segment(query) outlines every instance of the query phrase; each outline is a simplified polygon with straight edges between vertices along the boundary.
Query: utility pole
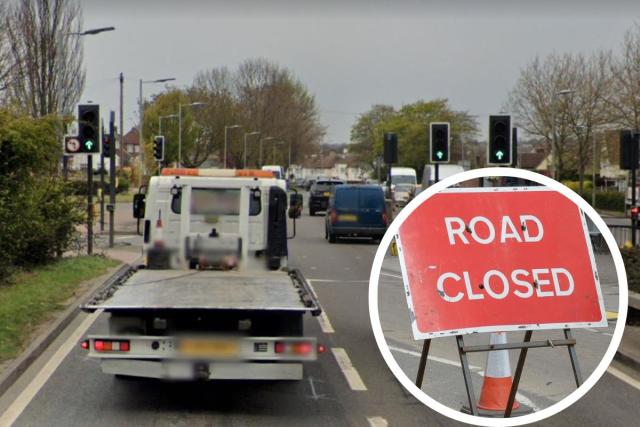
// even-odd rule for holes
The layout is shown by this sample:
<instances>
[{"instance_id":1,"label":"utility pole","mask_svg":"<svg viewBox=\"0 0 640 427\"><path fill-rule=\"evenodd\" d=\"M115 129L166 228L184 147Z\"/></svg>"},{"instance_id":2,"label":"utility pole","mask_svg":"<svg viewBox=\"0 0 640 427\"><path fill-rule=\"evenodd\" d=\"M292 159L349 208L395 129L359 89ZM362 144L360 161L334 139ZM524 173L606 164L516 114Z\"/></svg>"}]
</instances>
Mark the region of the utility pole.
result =
<instances>
[{"instance_id":1,"label":"utility pole","mask_svg":"<svg viewBox=\"0 0 640 427\"><path fill-rule=\"evenodd\" d=\"M114 217L116 201L116 158L115 135L115 111L110 111L109 130L109 137L111 142L109 146L110 152L110 156L109 161L110 165L109 180L109 203L106 208L109 212L109 247L113 249L114 243ZM120 139L122 142L122 137ZM122 122L122 115L121 120ZM122 156L121 161L122 163Z\"/></svg>"},{"instance_id":2,"label":"utility pole","mask_svg":"<svg viewBox=\"0 0 640 427\"><path fill-rule=\"evenodd\" d=\"M124 76L121 71L119 78L120 88L120 99L119 112L120 116L119 127L120 136L119 134L120 152L120 168L123 168L124 162L123 164L125 153L123 141L124 128L123 125L123 120L124 113L123 108L124 86Z\"/></svg>"}]
</instances>

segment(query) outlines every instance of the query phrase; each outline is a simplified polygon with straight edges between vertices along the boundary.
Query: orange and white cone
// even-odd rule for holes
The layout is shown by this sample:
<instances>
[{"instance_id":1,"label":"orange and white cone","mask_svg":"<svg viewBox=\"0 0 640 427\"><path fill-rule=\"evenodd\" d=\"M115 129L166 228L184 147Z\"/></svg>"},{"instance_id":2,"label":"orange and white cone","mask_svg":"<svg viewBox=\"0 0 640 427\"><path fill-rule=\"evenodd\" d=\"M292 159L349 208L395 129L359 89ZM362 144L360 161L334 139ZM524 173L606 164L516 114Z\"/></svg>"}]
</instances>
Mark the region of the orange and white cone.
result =
<instances>
[{"instance_id":1,"label":"orange and white cone","mask_svg":"<svg viewBox=\"0 0 640 427\"><path fill-rule=\"evenodd\" d=\"M510 391L513 383L511 373L508 350L495 350L488 352L487 361L483 384L479 401L477 406L481 409L491 411L498 411L505 412ZM504 344L507 342L506 333L503 332L491 333L490 344ZM513 410L518 409L521 405L515 400L512 409Z\"/></svg>"}]
</instances>

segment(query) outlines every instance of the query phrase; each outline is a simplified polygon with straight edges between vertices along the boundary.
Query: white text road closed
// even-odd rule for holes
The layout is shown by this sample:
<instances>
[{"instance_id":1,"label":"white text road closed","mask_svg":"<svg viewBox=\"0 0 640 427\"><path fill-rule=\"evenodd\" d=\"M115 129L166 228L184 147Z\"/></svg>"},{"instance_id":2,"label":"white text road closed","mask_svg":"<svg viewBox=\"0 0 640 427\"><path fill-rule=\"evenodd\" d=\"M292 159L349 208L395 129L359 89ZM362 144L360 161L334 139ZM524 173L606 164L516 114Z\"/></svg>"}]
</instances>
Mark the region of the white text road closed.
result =
<instances>
[{"instance_id":1,"label":"white text road closed","mask_svg":"<svg viewBox=\"0 0 640 427\"><path fill-rule=\"evenodd\" d=\"M488 189L484 191L447 190L428 199L411 214L400 227L397 238L400 249L400 257L415 337L419 339L470 332L497 330L517 330L525 328L550 328L607 326L598 278L584 218L578 207L559 193L541 187L530 189L517 188Z\"/></svg>"}]
</instances>

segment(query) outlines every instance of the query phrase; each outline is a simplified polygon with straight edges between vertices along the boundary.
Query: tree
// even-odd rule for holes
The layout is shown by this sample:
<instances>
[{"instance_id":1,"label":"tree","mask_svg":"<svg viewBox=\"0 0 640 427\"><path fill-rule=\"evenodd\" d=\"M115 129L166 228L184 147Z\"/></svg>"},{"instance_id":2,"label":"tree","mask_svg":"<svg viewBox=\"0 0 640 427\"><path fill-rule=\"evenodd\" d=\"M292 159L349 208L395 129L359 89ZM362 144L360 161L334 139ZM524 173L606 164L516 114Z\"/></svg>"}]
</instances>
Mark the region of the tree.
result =
<instances>
[{"instance_id":1,"label":"tree","mask_svg":"<svg viewBox=\"0 0 640 427\"><path fill-rule=\"evenodd\" d=\"M6 88L7 90L8 77L10 69L10 50L6 26L4 25L0 25L0 104L4 101ZM5 3L0 3L0 23L4 24L6 21L7 11Z\"/></svg>"},{"instance_id":2,"label":"tree","mask_svg":"<svg viewBox=\"0 0 640 427\"><path fill-rule=\"evenodd\" d=\"M609 93L605 100L611 111L611 121L623 127L629 129L636 130L640 130L640 24L636 23L633 28L627 31L622 44L621 55L613 59L610 66L611 76L611 87Z\"/></svg>"},{"instance_id":3,"label":"tree","mask_svg":"<svg viewBox=\"0 0 640 427\"><path fill-rule=\"evenodd\" d=\"M85 79L85 73L82 67L83 55L82 45L78 36L70 33L81 31L82 18L80 6L71 0L17 0L7 13L0 28L4 28L9 45L8 59L10 68L4 80L12 107L33 117L41 117L51 114L63 115L71 113L83 90Z\"/></svg>"},{"instance_id":4,"label":"tree","mask_svg":"<svg viewBox=\"0 0 640 427\"><path fill-rule=\"evenodd\" d=\"M476 120L466 112L453 111L445 98L429 101L420 101L402 106L398 111L389 106L376 105L370 110L360 116L352 128L351 134L353 146L352 151L361 162L370 164L383 153L383 136L385 132L395 132L398 136L398 164L414 168L420 173L423 167L429 160L428 152L429 146L429 122L445 121L451 124L452 153L451 160L455 162L459 160L463 141L474 135L478 129Z\"/></svg>"},{"instance_id":5,"label":"tree","mask_svg":"<svg viewBox=\"0 0 640 427\"><path fill-rule=\"evenodd\" d=\"M541 60L538 56L522 69L515 86L511 91L505 108L515 116L515 124L524 130L528 135L542 137L546 142L548 153L553 146L557 158L555 160L557 168L555 172L559 178L565 170L569 168L571 145L572 129L568 121L568 107L566 90L572 90L576 82L576 76L571 72L575 69L572 56L567 54L563 55L551 54Z\"/></svg>"}]
</instances>

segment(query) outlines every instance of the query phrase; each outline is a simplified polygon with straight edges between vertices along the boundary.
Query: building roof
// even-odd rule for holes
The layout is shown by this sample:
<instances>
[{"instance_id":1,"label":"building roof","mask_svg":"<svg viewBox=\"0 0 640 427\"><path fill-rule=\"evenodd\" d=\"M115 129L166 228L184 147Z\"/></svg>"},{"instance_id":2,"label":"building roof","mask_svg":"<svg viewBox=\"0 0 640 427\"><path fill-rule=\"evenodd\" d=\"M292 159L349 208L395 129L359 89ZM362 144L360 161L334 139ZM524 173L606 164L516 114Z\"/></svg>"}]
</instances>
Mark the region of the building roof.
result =
<instances>
[{"instance_id":1,"label":"building roof","mask_svg":"<svg viewBox=\"0 0 640 427\"><path fill-rule=\"evenodd\" d=\"M124 145L140 145L138 129L134 127L133 127L124 135L123 142Z\"/></svg>"}]
</instances>

